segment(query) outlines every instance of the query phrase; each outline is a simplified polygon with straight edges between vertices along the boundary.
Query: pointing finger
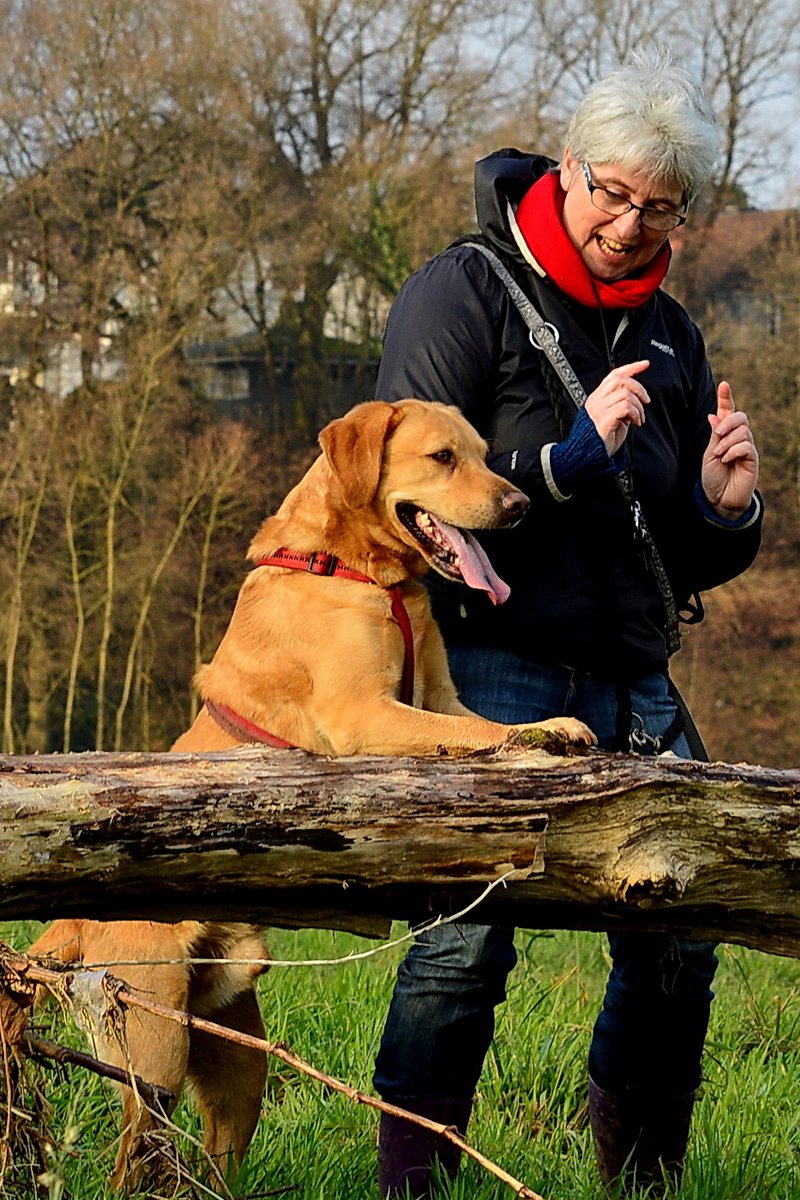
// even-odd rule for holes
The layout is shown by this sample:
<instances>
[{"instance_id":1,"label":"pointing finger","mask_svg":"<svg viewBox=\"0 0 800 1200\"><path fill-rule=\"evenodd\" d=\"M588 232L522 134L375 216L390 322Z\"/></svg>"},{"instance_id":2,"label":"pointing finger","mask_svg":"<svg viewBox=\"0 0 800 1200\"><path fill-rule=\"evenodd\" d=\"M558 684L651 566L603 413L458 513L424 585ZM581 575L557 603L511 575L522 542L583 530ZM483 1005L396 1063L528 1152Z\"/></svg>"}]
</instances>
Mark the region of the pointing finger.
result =
<instances>
[{"instance_id":1,"label":"pointing finger","mask_svg":"<svg viewBox=\"0 0 800 1200\"><path fill-rule=\"evenodd\" d=\"M717 416L722 417L730 413L735 412L735 406L730 385L726 381L722 381L719 385L717 393Z\"/></svg>"},{"instance_id":2,"label":"pointing finger","mask_svg":"<svg viewBox=\"0 0 800 1200\"><path fill-rule=\"evenodd\" d=\"M617 367L616 371L623 375L632 376L636 375L647 369L650 364L650 360L638 360L632 363Z\"/></svg>"}]
</instances>

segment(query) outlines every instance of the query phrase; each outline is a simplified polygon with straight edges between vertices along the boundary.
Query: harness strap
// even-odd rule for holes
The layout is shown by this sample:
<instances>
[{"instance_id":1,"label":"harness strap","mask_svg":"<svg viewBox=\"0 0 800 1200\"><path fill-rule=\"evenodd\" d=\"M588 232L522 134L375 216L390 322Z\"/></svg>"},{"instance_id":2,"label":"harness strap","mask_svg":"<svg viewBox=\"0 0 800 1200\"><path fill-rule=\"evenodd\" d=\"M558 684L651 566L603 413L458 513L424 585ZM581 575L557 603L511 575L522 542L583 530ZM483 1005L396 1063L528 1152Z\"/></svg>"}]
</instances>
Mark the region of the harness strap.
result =
<instances>
[{"instance_id":1,"label":"harness strap","mask_svg":"<svg viewBox=\"0 0 800 1200\"><path fill-rule=\"evenodd\" d=\"M404 641L404 660L401 681L401 702L409 706L413 706L415 665L414 656L413 631L409 615L403 599L399 585L393 585L388 589L391 599L391 609L393 616L401 631Z\"/></svg>"},{"instance_id":2,"label":"harness strap","mask_svg":"<svg viewBox=\"0 0 800 1200\"><path fill-rule=\"evenodd\" d=\"M315 576L344 578L380 587L376 580L348 566L335 556L323 551L306 553L280 548L273 554L257 559L256 566L269 566L306 571ZM392 615L402 634L404 645L404 659L399 700L406 705L413 706L415 672L413 630L399 583L384 589L390 597ZM280 738L238 714L227 706L205 699L205 707L209 714L224 731L237 738L281 748L296 748L294 744Z\"/></svg>"},{"instance_id":3,"label":"harness strap","mask_svg":"<svg viewBox=\"0 0 800 1200\"><path fill-rule=\"evenodd\" d=\"M315 575L344 578L381 587L373 578L346 565L338 557L323 551L306 553L280 548L273 555L261 557L257 561L256 566L275 566L290 569L305 570ZM401 703L413 705L415 663L412 627L399 583L384 589L390 594L392 614L401 631L404 642L404 660L401 684Z\"/></svg>"},{"instance_id":4,"label":"harness strap","mask_svg":"<svg viewBox=\"0 0 800 1200\"><path fill-rule=\"evenodd\" d=\"M348 566L335 556L323 551L307 553L291 551L281 547L272 555L260 557L255 566L275 566L288 569L304 570L313 575L345 578L378 586L372 578Z\"/></svg>"},{"instance_id":5,"label":"harness strap","mask_svg":"<svg viewBox=\"0 0 800 1200\"><path fill-rule=\"evenodd\" d=\"M208 713L221 729L232 736L244 742L265 744L277 748L297 748L296 745L271 733L237 713L228 706L206 699L204 705Z\"/></svg>"}]
</instances>

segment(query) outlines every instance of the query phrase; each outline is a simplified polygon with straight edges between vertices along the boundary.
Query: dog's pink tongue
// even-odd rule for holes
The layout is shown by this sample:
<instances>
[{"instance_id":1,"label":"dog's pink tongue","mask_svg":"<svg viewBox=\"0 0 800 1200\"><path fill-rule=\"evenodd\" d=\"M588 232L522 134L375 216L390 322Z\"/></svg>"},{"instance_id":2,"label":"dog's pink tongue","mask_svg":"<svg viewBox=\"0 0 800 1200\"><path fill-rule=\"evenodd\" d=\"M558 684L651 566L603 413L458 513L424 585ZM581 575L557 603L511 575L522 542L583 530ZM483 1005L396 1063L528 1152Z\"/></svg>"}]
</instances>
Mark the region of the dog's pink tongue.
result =
<instances>
[{"instance_id":1,"label":"dog's pink tongue","mask_svg":"<svg viewBox=\"0 0 800 1200\"><path fill-rule=\"evenodd\" d=\"M466 584L472 588L485 591L494 605L502 605L510 595L510 588L496 573L483 548L470 533L439 521L439 524L460 560L459 568Z\"/></svg>"}]
</instances>

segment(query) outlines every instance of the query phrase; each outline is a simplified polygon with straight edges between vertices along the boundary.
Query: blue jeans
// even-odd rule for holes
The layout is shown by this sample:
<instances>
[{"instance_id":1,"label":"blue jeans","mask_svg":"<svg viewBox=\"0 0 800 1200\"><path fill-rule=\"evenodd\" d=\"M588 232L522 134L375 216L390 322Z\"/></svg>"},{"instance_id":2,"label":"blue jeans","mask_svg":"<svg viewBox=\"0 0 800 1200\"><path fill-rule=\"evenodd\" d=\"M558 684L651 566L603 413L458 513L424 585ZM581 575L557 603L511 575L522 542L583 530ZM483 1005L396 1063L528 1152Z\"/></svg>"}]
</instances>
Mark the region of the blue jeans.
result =
<instances>
[{"instance_id":1,"label":"blue jeans","mask_svg":"<svg viewBox=\"0 0 800 1200\"><path fill-rule=\"evenodd\" d=\"M516 960L513 928L459 922L441 926L418 937L400 967L376 1063L374 1084L384 1099L412 1104L415 1098L471 1098L494 1032L494 1009L505 997L505 983ZM620 933L609 935L612 964L602 1008L595 1024L589 1055L589 1074L607 1092L657 1088L672 1092L694 1091L700 1081L700 1064L713 993L711 987L717 964L713 943L682 942L668 935ZM579 717L595 731L603 748L616 747L620 698L616 684L593 679L566 668L533 664L508 651L483 648L458 648L449 650L450 667L463 703L488 718L513 724L559 715ZM664 675L655 674L636 680L629 688L633 748L647 752L651 740L667 732L676 715ZM670 747L678 756L691 757L682 733Z\"/></svg>"}]
</instances>

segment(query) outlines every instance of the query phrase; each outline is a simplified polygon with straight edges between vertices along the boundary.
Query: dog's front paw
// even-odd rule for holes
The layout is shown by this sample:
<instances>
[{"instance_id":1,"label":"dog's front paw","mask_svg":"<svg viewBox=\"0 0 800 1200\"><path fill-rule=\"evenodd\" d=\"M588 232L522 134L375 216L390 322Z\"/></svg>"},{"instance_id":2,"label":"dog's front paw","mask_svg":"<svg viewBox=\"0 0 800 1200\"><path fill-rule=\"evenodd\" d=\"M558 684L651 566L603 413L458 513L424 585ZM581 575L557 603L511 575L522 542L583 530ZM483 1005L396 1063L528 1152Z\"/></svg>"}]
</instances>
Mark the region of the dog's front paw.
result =
<instances>
[{"instance_id":1,"label":"dog's front paw","mask_svg":"<svg viewBox=\"0 0 800 1200\"><path fill-rule=\"evenodd\" d=\"M562 755L573 753L577 747L597 745L597 737L584 723L576 719L567 717L559 717L526 726L516 728L506 741L506 747L518 747L543 750L548 753Z\"/></svg>"},{"instance_id":2,"label":"dog's front paw","mask_svg":"<svg viewBox=\"0 0 800 1200\"><path fill-rule=\"evenodd\" d=\"M564 738L570 743L577 745L593 746L597 745L597 738L593 731L584 723L576 718L566 717L556 717L537 723L537 727L557 734Z\"/></svg>"}]
</instances>

